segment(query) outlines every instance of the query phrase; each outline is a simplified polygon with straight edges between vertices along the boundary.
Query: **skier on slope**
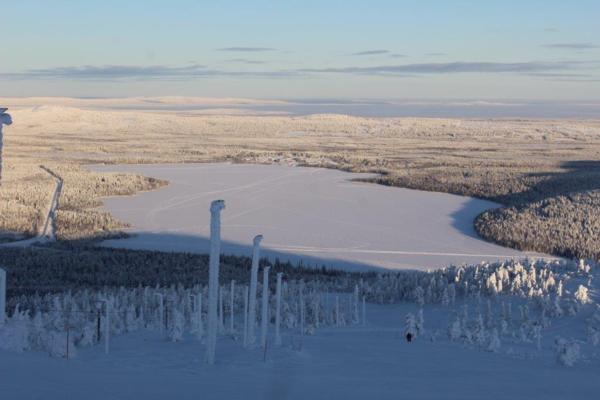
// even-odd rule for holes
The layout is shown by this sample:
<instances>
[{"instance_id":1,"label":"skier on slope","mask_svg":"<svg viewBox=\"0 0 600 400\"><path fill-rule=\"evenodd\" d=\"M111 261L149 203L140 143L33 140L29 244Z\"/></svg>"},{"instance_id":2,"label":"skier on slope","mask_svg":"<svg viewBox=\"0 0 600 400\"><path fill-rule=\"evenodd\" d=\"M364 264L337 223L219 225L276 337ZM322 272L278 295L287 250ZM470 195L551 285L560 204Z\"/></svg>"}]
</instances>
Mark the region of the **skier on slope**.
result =
<instances>
[{"instance_id":1,"label":"skier on slope","mask_svg":"<svg viewBox=\"0 0 600 400\"><path fill-rule=\"evenodd\" d=\"M8 108L0 108L0 184L1 186L2 178L2 164L3 160L2 156L3 142L3 135L2 131L3 125L11 125L12 123L12 119L10 115L6 113L7 109Z\"/></svg>"}]
</instances>

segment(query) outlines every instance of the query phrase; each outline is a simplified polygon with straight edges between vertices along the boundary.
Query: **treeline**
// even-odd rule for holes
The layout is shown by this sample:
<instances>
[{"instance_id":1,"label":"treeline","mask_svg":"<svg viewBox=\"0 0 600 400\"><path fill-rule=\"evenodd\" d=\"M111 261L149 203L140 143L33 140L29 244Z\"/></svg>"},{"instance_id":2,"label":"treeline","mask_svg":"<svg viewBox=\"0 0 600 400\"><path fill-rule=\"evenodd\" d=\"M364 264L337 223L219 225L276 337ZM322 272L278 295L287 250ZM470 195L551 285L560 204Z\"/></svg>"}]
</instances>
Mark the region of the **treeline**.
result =
<instances>
[{"instance_id":1,"label":"treeline","mask_svg":"<svg viewBox=\"0 0 600 400\"><path fill-rule=\"evenodd\" d=\"M0 248L0 267L7 271L7 296L12 297L36 293L55 293L84 288L95 289L110 287L166 286L181 283L188 287L198 284L205 285L208 281L208 255L106 248L90 246L72 246L61 244L51 247L21 248ZM306 267L300 264L263 259L260 266L270 266L272 272L284 272L288 279L316 279L326 282L343 276L355 280L372 275L372 273L352 273L330 269ZM229 282L233 279L241 283L249 282L251 258L243 256L233 256L221 255L220 277L222 282ZM276 274L272 273L270 278L275 279Z\"/></svg>"}]
</instances>

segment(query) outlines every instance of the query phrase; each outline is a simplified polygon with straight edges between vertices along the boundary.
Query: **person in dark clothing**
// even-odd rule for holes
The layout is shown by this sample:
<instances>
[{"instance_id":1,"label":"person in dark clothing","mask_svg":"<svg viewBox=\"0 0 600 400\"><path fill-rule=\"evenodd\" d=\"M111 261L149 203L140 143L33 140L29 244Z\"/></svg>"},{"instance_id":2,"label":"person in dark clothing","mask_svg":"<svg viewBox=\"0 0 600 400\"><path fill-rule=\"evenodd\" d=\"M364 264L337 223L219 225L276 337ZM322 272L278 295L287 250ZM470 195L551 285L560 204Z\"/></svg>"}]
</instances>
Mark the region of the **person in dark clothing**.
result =
<instances>
[{"instance_id":1,"label":"person in dark clothing","mask_svg":"<svg viewBox=\"0 0 600 400\"><path fill-rule=\"evenodd\" d=\"M407 333L406 336L406 338L407 342L411 342L412 340L412 335L411 333Z\"/></svg>"}]
</instances>

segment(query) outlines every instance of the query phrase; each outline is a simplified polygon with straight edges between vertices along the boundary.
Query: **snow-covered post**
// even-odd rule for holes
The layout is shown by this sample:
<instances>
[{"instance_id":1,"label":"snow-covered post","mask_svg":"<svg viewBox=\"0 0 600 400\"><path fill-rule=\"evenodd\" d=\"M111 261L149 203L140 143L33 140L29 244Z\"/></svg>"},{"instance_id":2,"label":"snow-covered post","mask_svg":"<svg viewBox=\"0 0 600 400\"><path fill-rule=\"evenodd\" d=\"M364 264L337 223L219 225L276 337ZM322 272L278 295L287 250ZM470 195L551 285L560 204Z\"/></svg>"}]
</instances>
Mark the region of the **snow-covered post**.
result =
<instances>
[{"instance_id":1,"label":"snow-covered post","mask_svg":"<svg viewBox=\"0 0 600 400\"><path fill-rule=\"evenodd\" d=\"M219 304L218 317L219 315L218 321L219 319L219 332L222 332L224 329L224 322L223 301L223 288L221 285L219 288L219 297L218 295Z\"/></svg>"},{"instance_id":2,"label":"snow-covered post","mask_svg":"<svg viewBox=\"0 0 600 400\"><path fill-rule=\"evenodd\" d=\"M265 348L267 341L268 319L269 297L269 284L268 280L270 267L265 267L263 273L263 285L262 300L262 304L261 329L261 347Z\"/></svg>"},{"instance_id":3,"label":"snow-covered post","mask_svg":"<svg viewBox=\"0 0 600 400\"><path fill-rule=\"evenodd\" d=\"M282 342L280 332L280 322L281 318L280 314L281 306L281 291L282 277L283 273L277 273L276 296L276 306L275 329L275 346L281 346Z\"/></svg>"},{"instance_id":4,"label":"snow-covered post","mask_svg":"<svg viewBox=\"0 0 600 400\"><path fill-rule=\"evenodd\" d=\"M0 268L0 326L3 326L5 322L6 314L6 272L5 270Z\"/></svg>"},{"instance_id":5,"label":"snow-covered post","mask_svg":"<svg viewBox=\"0 0 600 400\"><path fill-rule=\"evenodd\" d=\"M159 300L159 307L158 311L159 317L159 331L161 335L161 337L164 336L165 331L164 326L164 297L162 293L155 293L155 295Z\"/></svg>"},{"instance_id":6,"label":"snow-covered post","mask_svg":"<svg viewBox=\"0 0 600 400\"><path fill-rule=\"evenodd\" d=\"M232 335L234 332L234 311L235 291L235 280L231 280L231 287L230 292L231 290L230 297L230 331Z\"/></svg>"},{"instance_id":7,"label":"snow-covered post","mask_svg":"<svg viewBox=\"0 0 600 400\"><path fill-rule=\"evenodd\" d=\"M210 211L211 215L210 232L209 278L208 315L208 333L207 338L206 361L209 364L214 364L215 360L216 345L218 322L217 315L219 280L220 246L220 212L225 208L225 204L223 200L216 200L211 203Z\"/></svg>"},{"instance_id":8,"label":"snow-covered post","mask_svg":"<svg viewBox=\"0 0 600 400\"><path fill-rule=\"evenodd\" d=\"M255 341L256 308L257 286L257 281L260 253L260 243L263 239L263 235L256 235L253 240L253 253L250 284L249 303L248 326L248 341L250 345L254 345Z\"/></svg>"},{"instance_id":9,"label":"snow-covered post","mask_svg":"<svg viewBox=\"0 0 600 400\"><path fill-rule=\"evenodd\" d=\"M248 286L244 286L244 321L243 342L243 346L246 348L248 345L248 293Z\"/></svg>"},{"instance_id":10,"label":"snow-covered post","mask_svg":"<svg viewBox=\"0 0 600 400\"><path fill-rule=\"evenodd\" d=\"M4 108L0 108L0 184L1 186L2 179L2 175L3 153L3 133L2 131L3 125L11 125L12 123L12 119L10 115L4 112L8 109Z\"/></svg>"}]
</instances>

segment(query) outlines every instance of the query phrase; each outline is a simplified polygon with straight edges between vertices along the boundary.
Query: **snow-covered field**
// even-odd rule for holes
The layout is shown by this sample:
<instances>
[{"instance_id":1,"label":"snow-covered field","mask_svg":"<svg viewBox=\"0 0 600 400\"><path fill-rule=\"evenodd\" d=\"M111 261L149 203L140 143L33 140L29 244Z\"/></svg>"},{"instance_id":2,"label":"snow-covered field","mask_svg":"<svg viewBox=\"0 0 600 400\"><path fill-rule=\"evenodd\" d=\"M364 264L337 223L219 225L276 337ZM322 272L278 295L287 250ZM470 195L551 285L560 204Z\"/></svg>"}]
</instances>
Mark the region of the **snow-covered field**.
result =
<instances>
[{"instance_id":1,"label":"snow-covered field","mask_svg":"<svg viewBox=\"0 0 600 400\"><path fill-rule=\"evenodd\" d=\"M417 312L414 304L386 305L369 304L367 308L368 324L337 328L325 328L303 338L301 347L299 334L284 333L282 348L268 348L265 362L263 349L244 350L239 339L222 336L217 345L218 356L216 365L209 366L204 363L204 345L189 334L180 342L168 342L155 332L136 332L112 338L110 355L105 355L102 345L79 350L73 359L52 358L41 352L18 353L0 350L0 387L3 399L147 399L399 399L591 399L600 392L598 350L595 359L589 359L569 368L559 365L552 350L554 336L565 333L576 318L566 318L544 331L543 350L537 350L535 343L513 343L503 340L499 352L495 353L450 341L446 333L448 310L438 305L425 305L424 312L426 334L409 344L402 338L406 312ZM430 338L432 332L440 332L433 343Z\"/></svg>"},{"instance_id":2,"label":"snow-covered field","mask_svg":"<svg viewBox=\"0 0 600 400\"><path fill-rule=\"evenodd\" d=\"M260 233L265 235L263 256L296 262L301 259L306 264L348 268L379 267L394 269L443 267L452 264L492 261L514 257L539 256L502 247L480 240L473 228L473 220L480 212L498 206L493 202L447 194L418 191L349 181L365 175L351 174L335 170L274 165L191 164L181 165L160 165L98 166L97 170L133 172L170 181L169 187L131 197L108 198L104 201L106 209L116 217L132 224L133 238L105 241L108 246L208 253L209 202L219 197L226 201L227 208L223 213L223 253L250 255L253 235Z\"/></svg>"}]
</instances>

